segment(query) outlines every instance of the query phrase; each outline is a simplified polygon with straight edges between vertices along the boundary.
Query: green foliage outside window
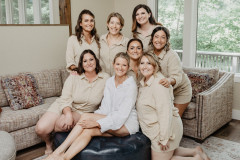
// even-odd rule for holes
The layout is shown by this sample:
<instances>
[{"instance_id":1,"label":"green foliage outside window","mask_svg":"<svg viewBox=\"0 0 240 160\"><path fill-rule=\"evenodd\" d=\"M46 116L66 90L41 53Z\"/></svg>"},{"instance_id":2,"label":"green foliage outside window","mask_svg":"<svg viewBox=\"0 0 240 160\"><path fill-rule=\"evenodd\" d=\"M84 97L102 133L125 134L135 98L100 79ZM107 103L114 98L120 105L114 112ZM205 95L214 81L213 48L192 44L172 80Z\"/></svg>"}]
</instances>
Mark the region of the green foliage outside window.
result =
<instances>
[{"instance_id":1,"label":"green foliage outside window","mask_svg":"<svg viewBox=\"0 0 240 160\"><path fill-rule=\"evenodd\" d=\"M240 0L199 0L198 5L198 17L197 40L197 50L203 51L224 52L235 52L240 53ZM160 22L170 30L171 36L171 44L173 49L182 50L183 43L183 30L184 6L184 0L167 0L169 1L162 0L158 0L158 21Z\"/></svg>"}]
</instances>

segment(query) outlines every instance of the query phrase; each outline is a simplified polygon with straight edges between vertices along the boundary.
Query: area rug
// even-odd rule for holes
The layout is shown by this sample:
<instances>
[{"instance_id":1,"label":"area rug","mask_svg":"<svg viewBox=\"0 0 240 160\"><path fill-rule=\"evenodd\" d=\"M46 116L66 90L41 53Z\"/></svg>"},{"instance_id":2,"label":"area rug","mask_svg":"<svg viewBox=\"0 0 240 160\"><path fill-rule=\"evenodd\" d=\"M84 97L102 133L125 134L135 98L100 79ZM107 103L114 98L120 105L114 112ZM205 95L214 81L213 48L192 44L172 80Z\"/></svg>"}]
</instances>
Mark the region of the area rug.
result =
<instances>
[{"instance_id":1,"label":"area rug","mask_svg":"<svg viewBox=\"0 0 240 160\"><path fill-rule=\"evenodd\" d=\"M203 149L211 159L212 160L240 160L240 143L238 143L231 141L226 140L211 136L212 137L207 138L202 144L200 144L189 138L183 137L183 138L180 145L184 147L192 147L201 146Z\"/></svg>"},{"instance_id":2,"label":"area rug","mask_svg":"<svg viewBox=\"0 0 240 160\"><path fill-rule=\"evenodd\" d=\"M189 138L183 137L183 138L180 145L183 147L193 148L197 146L201 146L203 149L211 159L212 160L240 160L240 143L238 143L231 141L226 140L211 136L204 141L204 143L200 144ZM46 157L44 156L40 157L33 160L40 160Z\"/></svg>"}]
</instances>

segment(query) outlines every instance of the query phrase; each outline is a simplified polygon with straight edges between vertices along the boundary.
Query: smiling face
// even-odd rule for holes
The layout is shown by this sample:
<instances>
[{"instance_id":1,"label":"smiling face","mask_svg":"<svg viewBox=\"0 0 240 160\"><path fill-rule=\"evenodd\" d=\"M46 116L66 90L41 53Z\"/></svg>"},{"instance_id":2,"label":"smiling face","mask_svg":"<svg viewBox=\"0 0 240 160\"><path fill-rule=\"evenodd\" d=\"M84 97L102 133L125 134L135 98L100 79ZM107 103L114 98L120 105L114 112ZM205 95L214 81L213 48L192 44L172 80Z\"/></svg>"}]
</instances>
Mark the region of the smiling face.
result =
<instances>
[{"instance_id":1,"label":"smiling face","mask_svg":"<svg viewBox=\"0 0 240 160\"><path fill-rule=\"evenodd\" d=\"M91 15L87 14L83 14L82 17L82 22L80 22L80 26L84 29L82 30L86 32L91 32L93 29L95 24L94 19Z\"/></svg>"},{"instance_id":2,"label":"smiling face","mask_svg":"<svg viewBox=\"0 0 240 160\"><path fill-rule=\"evenodd\" d=\"M120 22L119 18L115 17L111 17L111 18L108 24L107 25L107 26L109 30L110 34L114 35L119 34L122 28L121 22Z\"/></svg>"},{"instance_id":3,"label":"smiling face","mask_svg":"<svg viewBox=\"0 0 240 160\"><path fill-rule=\"evenodd\" d=\"M157 31L155 34L154 34L152 42L154 47L154 49L159 51L160 49L160 51L163 50L167 42L167 37L164 31L162 30Z\"/></svg>"},{"instance_id":4,"label":"smiling face","mask_svg":"<svg viewBox=\"0 0 240 160\"><path fill-rule=\"evenodd\" d=\"M143 53L143 49L140 43L141 42L136 41L132 41L129 45L128 50L127 48L127 52L130 58L134 60L138 60L142 55Z\"/></svg>"},{"instance_id":5,"label":"smiling face","mask_svg":"<svg viewBox=\"0 0 240 160\"><path fill-rule=\"evenodd\" d=\"M155 68L154 67L150 62L146 56L143 56L141 59L140 63L139 68L142 74L145 78L146 82L154 73Z\"/></svg>"},{"instance_id":6,"label":"smiling face","mask_svg":"<svg viewBox=\"0 0 240 160\"><path fill-rule=\"evenodd\" d=\"M115 73L115 76L121 77L126 76L126 74L129 68L128 62L125 58L119 57L118 57L113 64L114 69Z\"/></svg>"},{"instance_id":7,"label":"smiling face","mask_svg":"<svg viewBox=\"0 0 240 160\"><path fill-rule=\"evenodd\" d=\"M82 64L83 68L85 71L86 72L91 72L95 71L96 67L96 61L94 57L94 56L89 53L86 53L83 58Z\"/></svg>"},{"instance_id":8,"label":"smiling face","mask_svg":"<svg viewBox=\"0 0 240 160\"><path fill-rule=\"evenodd\" d=\"M147 12L144 8L141 8L137 10L136 15L136 19L137 23L139 23L141 25L148 23L149 23L149 18L151 14Z\"/></svg>"}]
</instances>

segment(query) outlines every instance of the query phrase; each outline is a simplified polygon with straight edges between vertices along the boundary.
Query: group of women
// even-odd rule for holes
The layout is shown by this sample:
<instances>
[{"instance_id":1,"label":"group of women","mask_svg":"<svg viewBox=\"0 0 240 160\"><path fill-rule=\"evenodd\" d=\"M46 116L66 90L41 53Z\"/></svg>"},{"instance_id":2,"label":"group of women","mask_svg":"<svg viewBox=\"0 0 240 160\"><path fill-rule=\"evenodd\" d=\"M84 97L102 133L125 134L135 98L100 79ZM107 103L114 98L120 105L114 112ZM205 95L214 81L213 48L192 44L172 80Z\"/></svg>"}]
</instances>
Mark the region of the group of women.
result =
<instances>
[{"instance_id":1,"label":"group of women","mask_svg":"<svg viewBox=\"0 0 240 160\"><path fill-rule=\"evenodd\" d=\"M121 31L124 25L124 18L118 13L111 13L107 19L107 25L108 33L103 35L99 38L96 31L93 12L84 9L80 14L75 29L75 34L69 38L66 52L67 70L71 73L64 84L61 97L56 100L38 122L36 128L36 132L46 143L46 147L45 154L50 155L45 159L50 160L71 159L88 145L92 137L97 136L124 136L134 134L139 131L139 124L144 134L151 140L152 160L162 159L166 160L171 159L178 159L209 160L207 156L200 147L192 148L194 149L178 147L183 133L183 126L180 118L191 100L191 86L187 76L183 73L179 57L170 47L169 41L170 35L168 29L156 22L149 7L145 5L141 4L134 8L132 16L133 21L132 28L133 38L130 40L122 35ZM65 141L53 152L52 148L51 133L71 131Z\"/></svg>"}]
</instances>

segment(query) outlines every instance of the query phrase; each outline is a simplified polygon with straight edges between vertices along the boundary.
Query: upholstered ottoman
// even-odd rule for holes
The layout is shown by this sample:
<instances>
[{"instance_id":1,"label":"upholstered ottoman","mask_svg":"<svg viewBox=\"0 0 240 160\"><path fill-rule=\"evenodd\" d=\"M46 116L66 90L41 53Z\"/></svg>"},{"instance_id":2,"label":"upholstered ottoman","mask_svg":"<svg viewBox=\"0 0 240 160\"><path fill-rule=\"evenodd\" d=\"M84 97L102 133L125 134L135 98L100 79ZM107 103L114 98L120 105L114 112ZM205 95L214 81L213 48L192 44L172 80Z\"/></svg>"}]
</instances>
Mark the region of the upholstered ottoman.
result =
<instances>
[{"instance_id":1,"label":"upholstered ottoman","mask_svg":"<svg viewBox=\"0 0 240 160\"><path fill-rule=\"evenodd\" d=\"M0 131L0 160L15 160L16 155L16 151L15 142L13 138L9 133L4 131Z\"/></svg>"},{"instance_id":2,"label":"upholstered ottoman","mask_svg":"<svg viewBox=\"0 0 240 160\"><path fill-rule=\"evenodd\" d=\"M151 158L151 145L150 141L146 136L141 133L136 133L136 134L124 137L94 137L85 149L74 157L73 160L126 160L150 160ZM56 133L54 139L54 143L55 147L57 147L64 141L68 134L69 133Z\"/></svg>"}]
</instances>

